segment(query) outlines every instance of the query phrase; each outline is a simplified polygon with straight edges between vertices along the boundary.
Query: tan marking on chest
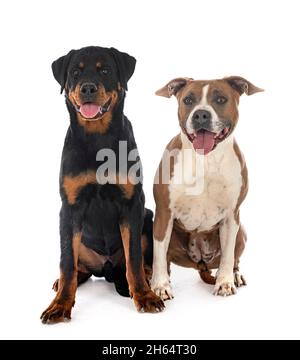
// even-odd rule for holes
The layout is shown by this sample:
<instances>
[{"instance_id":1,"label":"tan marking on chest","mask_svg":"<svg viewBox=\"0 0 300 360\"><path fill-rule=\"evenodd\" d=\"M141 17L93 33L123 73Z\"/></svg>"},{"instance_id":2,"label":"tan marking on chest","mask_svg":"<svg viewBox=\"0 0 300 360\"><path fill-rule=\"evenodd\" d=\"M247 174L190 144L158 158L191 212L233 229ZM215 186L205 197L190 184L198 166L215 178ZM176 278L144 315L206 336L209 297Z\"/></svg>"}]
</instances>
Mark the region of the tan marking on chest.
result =
<instances>
[{"instance_id":1,"label":"tan marking on chest","mask_svg":"<svg viewBox=\"0 0 300 360\"><path fill-rule=\"evenodd\" d=\"M120 184L119 186L123 191L125 195L125 196L127 199L131 199L134 193L134 185L129 183L127 184Z\"/></svg>"},{"instance_id":2,"label":"tan marking on chest","mask_svg":"<svg viewBox=\"0 0 300 360\"><path fill-rule=\"evenodd\" d=\"M63 182L63 186L69 203L72 205L76 203L76 199L81 190L87 185L92 184L98 184L95 172L91 171L88 171L75 176L65 176ZM123 193L126 199L131 199L134 194L134 190L135 186L131 180L127 177L116 175L114 181L106 183L109 184L114 185L119 187Z\"/></svg>"},{"instance_id":3,"label":"tan marking on chest","mask_svg":"<svg viewBox=\"0 0 300 360\"><path fill-rule=\"evenodd\" d=\"M82 188L89 184L94 184L98 181L96 181L96 176L95 172L91 171L89 172L85 172L75 176L65 176L63 180L63 185L68 201L71 205L75 204L76 200L77 197Z\"/></svg>"},{"instance_id":4,"label":"tan marking on chest","mask_svg":"<svg viewBox=\"0 0 300 360\"><path fill-rule=\"evenodd\" d=\"M125 179L123 176L119 175L117 177L117 184L124 194L127 199L131 199L132 198L134 194L134 190L135 186L130 178L126 176Z\"/></svg>"}]
</instances>

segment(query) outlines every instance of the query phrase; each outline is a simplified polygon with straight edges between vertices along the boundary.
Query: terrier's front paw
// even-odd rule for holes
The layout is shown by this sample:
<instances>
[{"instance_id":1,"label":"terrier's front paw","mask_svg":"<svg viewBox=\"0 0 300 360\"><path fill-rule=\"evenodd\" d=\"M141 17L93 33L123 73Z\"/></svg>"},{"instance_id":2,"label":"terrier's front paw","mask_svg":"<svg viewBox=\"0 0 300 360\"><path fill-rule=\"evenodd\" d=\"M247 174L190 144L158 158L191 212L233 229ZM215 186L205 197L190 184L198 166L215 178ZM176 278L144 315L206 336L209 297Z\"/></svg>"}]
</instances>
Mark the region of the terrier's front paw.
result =
<instances>
[{"instance_id":1,"label":"terrier's front paw","mask_svg":"<svg viewBox=\"0 0 300 360\"><path fill-rule=\"evenodd\" d=\"M168 279L164 279L166 280L155 281L151 281L151 287L154 293L158 296L164 301L173 299L174 297L172 292L172 288L170 284L170 280Z\"/></svg>"},{"instance_id":2,"label":"terrier's front paw","mask_svg":"<svg viewBox=\"0 0 300 360\"><path fill-rule=\"evenodd\" d=\"M224 296L228 296L236 294L236 288L234 284L233 276L228 277L224 276L218 276L217 279L216 284L214 288L213 294L217 296L217 295Z\"/></svg>"}]
</instances>

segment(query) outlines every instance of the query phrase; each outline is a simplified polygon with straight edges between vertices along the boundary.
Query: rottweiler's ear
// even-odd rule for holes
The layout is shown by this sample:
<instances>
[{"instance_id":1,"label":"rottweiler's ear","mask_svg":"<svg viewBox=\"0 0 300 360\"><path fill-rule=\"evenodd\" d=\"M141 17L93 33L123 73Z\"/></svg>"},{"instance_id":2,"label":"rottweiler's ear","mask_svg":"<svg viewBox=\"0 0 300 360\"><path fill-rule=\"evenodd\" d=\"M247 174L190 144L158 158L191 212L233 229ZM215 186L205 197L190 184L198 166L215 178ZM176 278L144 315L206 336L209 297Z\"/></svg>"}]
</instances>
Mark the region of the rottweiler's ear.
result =
<instances>
[{"instance_id":1,"label":"rottweiler's ear","mask_svg":"<svg viewBox=\"0 0 300 360\"><path fill-rule=\"evenodd\" d=\"M180 89L181 89L185 86L191 81L194 79L190 78L185 78L181 77L183 78L176 78L170 81L163 87L155 92L156 95L170 98L172 95L176 95Z\"/></svg>"},{"instance_id":2,"label":"rottweiler's ear","mask_svg":"<svg viewBox=\"0 0 300 360\"><path fill-rule=\"evenodd\" d=\"M68 54L59 58L52 63L52 69L54 77L60 85L61 87L61 93L63 92L67 78L67 71L70 60L75 50L71 50Z\"/></svg>"},{"instance_id":3,"label":"rottweiler's ear","mask_svg":"<svg viewBox=\"0 0 300 360\"><path fill-rule=\"evenodd\" d=\"M254 93L265 91L262 89L257 87L247 80L242 77L236 76L230 76L232 77L227 77L223 79L228 82L231 87L235 90L241 95L244 93L247 95L249 95L256 94Z\"/></svg>"},{"instance_id":4,"label":"rottweiler's ear","mask_svg":"<svg viewBox=\"0 0 300 360\"><path fill-rule=\"evenodd\" d=\"M119 76L119 80L122 88L126 90L127 90L127 83L129 79L130 79L134 72L136 63L136 59L128 54L120 51L114 48L110 48L111 55L112 55L116 63L118 70Z\"/></svg>"}]
</instances>

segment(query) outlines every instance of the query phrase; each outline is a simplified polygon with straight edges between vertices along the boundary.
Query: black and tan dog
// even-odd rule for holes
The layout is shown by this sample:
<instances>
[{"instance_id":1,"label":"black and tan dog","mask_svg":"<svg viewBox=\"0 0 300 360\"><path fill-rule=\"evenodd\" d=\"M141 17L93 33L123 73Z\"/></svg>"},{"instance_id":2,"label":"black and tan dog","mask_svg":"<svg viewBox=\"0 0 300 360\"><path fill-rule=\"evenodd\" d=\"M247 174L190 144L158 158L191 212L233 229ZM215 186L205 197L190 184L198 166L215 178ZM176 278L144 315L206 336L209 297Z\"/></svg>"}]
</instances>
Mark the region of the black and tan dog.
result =
<instances>
[{"instance_id":1,"label":"black and tan dog","mask_svg":"<svg viewBox=\"0 0 300 360\"><path fill-rule=\"evenodd\" d=\"M144 209L144 195L141 181L135 181L141 178L140 157L128 159L128 155L136 146L131 124L123 113L124 100L127 83L134 71L136 60L131 56L113 48L88 47L78 50L73 50L53 63L52 68L54 76L61 86L61 91L65 91L67 107L70 115L70 126L67 132L62 155L60 177L60 191L62 202L60 217L60 232L61 244L60 277L53 286L57 293L50 305L41 316L42 322L55 322L71 318L71 310L74 304L77 286L85 281L92 275L105 278L110 282L114 282L117 292L125 297L131 295L138 310L148 312L161 311L164 307L162 301L150 289L146 279L144 267L152 265L152 212ZM107 177L97 171L101 165L105 164L106 156L97 156L102 149L108 150L115 155L115 173ZM119 153L119 141L127 142L125 153ZM134 166L138 169L134 177L130 171Z\"/></svg>"}]
</instances>

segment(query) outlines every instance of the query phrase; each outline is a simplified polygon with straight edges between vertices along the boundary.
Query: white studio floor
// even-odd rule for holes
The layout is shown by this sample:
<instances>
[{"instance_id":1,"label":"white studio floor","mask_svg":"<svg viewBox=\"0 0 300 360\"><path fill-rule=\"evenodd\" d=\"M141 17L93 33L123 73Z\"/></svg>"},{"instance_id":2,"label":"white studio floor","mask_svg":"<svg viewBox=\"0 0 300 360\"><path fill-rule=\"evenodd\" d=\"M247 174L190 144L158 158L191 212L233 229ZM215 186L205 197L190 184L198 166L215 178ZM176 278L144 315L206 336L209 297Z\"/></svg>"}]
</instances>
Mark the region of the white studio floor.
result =
<instances>
[{"instance_id":1,"label":"white studio floor","mask_svg":"<svg viewBox=\"0 0 300 360\"><path fill-rule=\"evenodd\" d=\"M26 339L174 339L267 339L296 338L300 336L298 332L300 317L294 310L299 303L299 299L292 297L287 301L287 297L291 295L288 290L292 290L292 282L282 286L284 278L275 280L272 271L262 273L248 262L244 267L248 274L247 278L249 285L239 290L236 296L225 298L212 296L212 286L205 284L200 280L196 271L173 266L172 275L175 299L167 302L165 312L158 314L137 314L131 299L120 297L114 290L114 286L100 279L91 279L79 288L71 322L52 325L42 325L39 320L39 313L47 305L54 293L50 289L50 277L39 284L38 291L33 289L35 283L28 283L24 288L24 293L20 297L22 304L22 315L18 316L11 316L9 312L3 312L2 317L7 324L6 332L0 335L5 338ZM30 297L34 290L35 297ZM256 263L260 260L258 256Z\"/></svg>"}]
</instances>

